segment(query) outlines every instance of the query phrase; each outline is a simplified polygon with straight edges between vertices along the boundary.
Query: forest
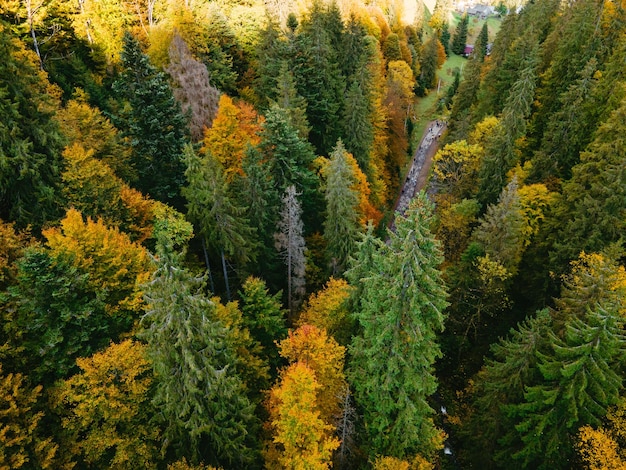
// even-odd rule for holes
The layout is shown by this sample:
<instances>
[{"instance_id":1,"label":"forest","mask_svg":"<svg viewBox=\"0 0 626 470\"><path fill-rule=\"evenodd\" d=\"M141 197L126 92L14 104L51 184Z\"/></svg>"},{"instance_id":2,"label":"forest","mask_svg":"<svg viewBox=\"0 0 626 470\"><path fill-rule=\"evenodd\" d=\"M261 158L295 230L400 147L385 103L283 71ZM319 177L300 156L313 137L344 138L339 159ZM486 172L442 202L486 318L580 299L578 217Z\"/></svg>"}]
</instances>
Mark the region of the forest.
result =
<instances>
[{"instance_id":1,"label":"forest","mask_svg":"<svg viewBox=\"0 0 626 470\"><path fill-rule=\"evenodd\" d=\"M450 470L457 469L624 469L626 461L626 0L537 0L495 3L492 17L479 19L447 0L0 0L0 469L161 469L165 470L296 469ZM405 211L393 212L403 181L428 121L446 122L424 189L416 193Z\"/></svg>"}]
</instances>

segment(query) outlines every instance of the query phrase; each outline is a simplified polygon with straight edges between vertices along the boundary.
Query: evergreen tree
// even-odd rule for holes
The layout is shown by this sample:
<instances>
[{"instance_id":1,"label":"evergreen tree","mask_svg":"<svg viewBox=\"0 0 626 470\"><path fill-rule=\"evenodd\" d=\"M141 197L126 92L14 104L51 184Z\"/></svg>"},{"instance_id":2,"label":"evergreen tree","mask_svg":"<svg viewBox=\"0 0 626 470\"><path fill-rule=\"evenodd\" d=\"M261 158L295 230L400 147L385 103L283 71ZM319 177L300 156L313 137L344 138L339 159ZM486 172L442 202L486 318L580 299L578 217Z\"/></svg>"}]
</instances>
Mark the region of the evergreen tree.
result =
<instances>
[{"instance_id":1,"label":"evergreen tree","mask_svg":"<svg viewBox=\"0 0 626 470\"><path fill-rule=\"evenodd\" d=\"M54 98L55 91L48 82L44 72L40 71L38 61L11 33L9 27L0 20L0 113L2 117L0 124L0 215L3 220L16 222L23 227L29 224L38 227L58 217L62 203L59 192L59 179L62 165L61 160L62 139L57 124L51 119L56 105Z\"/></svg>"},{"instance_id":2,"label":"evergreen tree","mask_svg":"<svg viewBox=\"0 0 626 470\"><path fill-rule=\"evenodd\" d=\"M538 48L536 47L528 52L518 79L514 83L511 89L502 113L500 124L488 142L485 149L485 156L479 173L480 185L478 197L483 204L493 202L504 186L507 174L519 161L520 157L516 145L516 140L526 134L527 120L530 114L534 96L537 74Z\"/></svg>"},{"instance_id":3,"label":"evergreen tree","mask_svg":"<svg viewBox=\"0 0 626 470\"><path fill-rule=\"evenodd\" d=\"M469 20L469 16L465 12L462 16L460 21L457 26L453 39L451 48L452 52L458 55L463 55L467 41L468 27Z\"/></svg>"},{"instance_id":4,"label":"evergreen tree","mask_svg":"<svg viewBox=\"0 0 626 470\"><path fill-rule=\"evenodd\" d=\"M277 225L278 231L275 235L275 245L287 268L287 296L289 313L293 316L302 299L305 292L305 241L303 237L303 226L301 218L302 212L295 187L292 185L287 188L283 197L279 221Z\"/></svg>"},{"instance_id":5,"label":"evergreen tree","mask_svg":"<svg viewBox=\"0 0 626 470\"><path fill-rule=\"evenodd\" d=\"M426 89L432 89L436 84L436 73L439 67L439 49L441 45L437 34L432 34L430 38L426 42L423 47L423 51L421 57L420 67L421 71L418 80L421 86Z\"/></svg>"},{"instance_id":6,"label":"evergreen tree","mask_svg":"<svg viewBox=\"0 0 626 470\"><path fill-rule=\"evenodd\" d=\"M143 329L141 336L147 343L147 354L153 365L156 387L154 401L164 428L164 447L170 448L178 455L192 456L193 461L203 461L240 468L252 462L254 455L251 446L254 439L254 426L253 407L245 396L242 381L233 371L237 360L226 328L216 317L216 305L204 295L205 287L204 279L195 277L180 265L182 255L173 251L171 241L159 236L157 248L158 266L151 282L145 286L147 310L141 322Z\"/></svg>"},{"instance_id":7,"label":"evergreen tree","mask_svg":"<svg viewBox=\"0 0 626 470\"><path fill-rule=\"evenodd\" d=\"M139 42L127 31L124 36L124 46L121 57L124 70L113 86L116 93L128 103L114 119L114 123L120 129L132 151L131 163L137 175L136 186L143 192L160 201L173 204L176 208L181 208L180 190L184 182L183 148L188 139L188 122L172 93L165 74L157 70L141 50Z\"/></svg>"},{"instance_id":8,"label":"evergreen tree","mask_svg":"<svg viewBox=\"0 0 626 470\"><path fill-rule=\"evenodd\" d=\"M373 146L374 134L373 124L371 119L372 107L371 99L367 94L368 90L363 88L356 80L350 86L346 93L343 126L343 132L346 149L353 154L362 170L367 174L371 173L369 157Z\"/></svg>"},{"instance_id":9,"label":"evergreen tree","mask_svg":"<svg viewBox=\"0 0 626 470\"><path fill-rule=\"evenodd\" d=\"M474 51L474 54L476 54L483 60L487 53L487 49L489 42L488 24L489 23L485 22L482 27L480 32L477 38Z\"/></svg>"},{"instance_id":10,"label":"evergreen tree","mask_svg":"<svg viewBox=\"0 0 626 470\"><path fill-rule=\"evenodd\" d=\"M324 236L327 242L327 255L333 276L342 275L347 266L347 262L353 251L356 243L359 231L359 224L357 208L359 202L357 193L351 188L354 184L356 179L346 159L346 151L340 139L331 155L326 185L325 196L327 205L326 218L324 225Z\"/></svg>"},{"instance_id":11,"label":"evergreen tree","mask_svg":"<svg viewBox=\"0 0 626 470\"><path fill-rule=\"evenodd\" d=\"M554 240L554 250L551 257L560 270L581 251L600 251L612 243L623 239L626 217L626 128L626 98L598 130L594 140L580 157L582 161L572 169L572 179L563 185L563 195L556 209L556 218L550 224L557 224Z\"/></svg>"},{"instance_id":12,"label":"evergreen tree","mask_svg":"<svg viewBox=\"0 0 626 470\"><path fill-rule=\"evenodd\" d=\"M449 23L445 22L442 27L441 33L440 36L440 41L444 49L446 56L449 56L450 52L450 41L451 35L449 29Z\"/></svg>"},{"instance_id":13,"label":"evergreen tree","mask_svg":"<svg viewBox=\"0 0 626 470\"><path fill-rule=\"evenodd\" d=\"M505 410L512 404L517 404L523 401L525 386L536 383L539 373L536 368L537 362L536 352L544 352L548 348L552 321L550 312L546 309L538 312L510 331L508 338L501 339L490 348L494 359L488 359L476 378L472 404L469 416L464 422L461 433L468 440L467 457L474 465L481 465L481 468L493 468L499 447L498 442L505 443L515 438L514 420L506 415Z\"/></svg>"},{"instance_id":14,"label":"evergreen tree","mask_svg":"<svg viewBox=\"0 0 626 470\"><path fill-rule=\"evenodd\" d=\"M589 308L585 318L573 318L567 322L564 340L551 335L552 350L545 354L538 354L538 368L544 378L541 382L526 389L523 403L512 407L507 413L520 418L515 427L524 445L511 456L513 461L525 468L551 469L568 468L567 462L573 451L570 439L582 424L599 426L609 406L617 404L622 388L622 375L618 372L626 350L626 337L623 333L623 319L617 311L609 311L599 304Z\"/></svg>"},{"instance_id":15,"label":"evergreen tree","mask_svg":"<svg viewBox=\"0 0 626 470\"><path fill-rule=\"evenodd\" d=\"M310 130L306 115L307 105L306 100L298 94L293 73L289 70L288 61L283 61L281 65L277 86L277 100L276 102L281 109L285 110L289 118L289 124L298 131L300 139L307 140Z\"/></svg>"},{"instance_id":16,"label":"evergreen tree","mask_svg":"<svg viewBox=\"0 0 626 470\"><path fill-rule=\"evenodd\" d=\"M255 258L254 231L249 225L249 221L242 217L244 209L236 205L229 193L229 189L222 166L210 152L206 152L203 158L198 157L190 146L186 151L187 168L185 175L188 179L189 185L183 189L183 193L188 202L188 216L197 224L199 234L206 239L208 246L220 254L228 301L231 297L226 260L226 256L244 264Z\"/></svg>"},{"instance_id":17,"label":"evergreen tree","mask_svg":"<svg viewBox=\"0 0 626 470\"><path fill-rule=\"evenodd\" d=\"M380 245L373 255L372 269L361 278L355 278L357 272L352 271L351 278L364 286L356 316L363 332L353 340L350 349L352 357L349 369L349 379L355 391L355 400L363 415L365 443L370 456L385 455L401 458L412 457L419 453L427 456L437 448L440 436L430 416L433 412L426 400L438 387L433 372L433 363L440 354L435 335L443 328L443 309L447 306L445 289L437 267L442 260L437 243L429 229L432 218L432 206L422 191L411 203L405 217L398 215L396 221L397 233L390 233L389 245Z\"/></svg>"},{"instance_id":18,"label":"evergreen tree","mask_svg":"<svg viewBox=\"0 0 626 470\"><path fill-rule=\"evenodd\" d=\"M307 103L307 117L311 126L310 139L318 154L328 155L339 137L341 127L340 120L343 108L343 97L345 86L345 80L341 74L337 49L341 44L341 40L337 41L337 35L341 36L334 12L322 7L320 3L314 3L310 16L302 21L300 34L296 37L296 51L293 70L300 95L304 97Z\"/></svg>"}]
</instances>

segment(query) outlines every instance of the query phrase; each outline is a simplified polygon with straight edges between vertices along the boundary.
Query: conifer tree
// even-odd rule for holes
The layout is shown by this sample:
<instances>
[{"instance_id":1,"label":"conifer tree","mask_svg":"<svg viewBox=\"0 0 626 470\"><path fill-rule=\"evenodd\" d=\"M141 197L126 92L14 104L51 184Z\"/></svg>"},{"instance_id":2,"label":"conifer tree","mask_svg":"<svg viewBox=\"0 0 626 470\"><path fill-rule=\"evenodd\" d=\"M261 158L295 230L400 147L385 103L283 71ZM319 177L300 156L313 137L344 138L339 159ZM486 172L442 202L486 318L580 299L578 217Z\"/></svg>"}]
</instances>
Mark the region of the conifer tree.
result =
<instances>
[{"instance_id":1,"label":"conifer tree","mask_svg":"<svg viewBox=\"0 0 626 470\"><path fill-rule=\"evenodd\" d=\"M245 395L241 379L235 373L236 356L227 328L216 318L216 305L206 297L204 280L194 276L180 265L182 254L175 252L171 240L160 235L157 246L158 266L151 282L145 286L147 310L141 322L143 329L141 336L147 343L147 354L153 365L156 387L154 401L164 428L164 447L169 447L177 454L192 457L193 461L205 460L214 464L228 464L242 469L253 460L252 445L255 419L252 414L252 406Z\"/></svg>"},{"instance_id":2,"label":"conifer tree","mask_svg":"<svg viewBox=\"0 0 626 470\"><path fill-rule=\"evenodd\" d=\"M462 16L460 21L457 26L453 39L451 48L452 52L458 55L462 55L464 52L467 40L468 26L469 21L469 17L466 12Z\"/></svg>"},{"instance_id":3,"label":"conifer tree","mask_svg":"<svg viewBox=\"0 0 626 470\"><path fill-rule=\"evenodd\" d=\"M141 50L138 40L126 31L124 38L124 46L121 57L124 70L113 86L116 93L128 103L114 119L116 126L121 129L127 144L132 150L132 165L138 178L135 184L143 192L162 202L170 203L179 208L181 207L180 190L184 182L183 148L188 139L188 122L181 110L180 104L176 101L170 88L165 74L157 70Z\"/></svg>"},{"instance_id":4,"label":"conifer tree","mask_svg":"<svg viewBox=\"0 0 626 470\"><path fill-rule=\"evenodd\" d=\"M363 332L354 339L350 347L352 357L348 376L355 393L356 404L363 414L365 444L370 456L385 455L401 458L412 457L418 454L428 455L436 449L441 437L430 416L433 412L425 399L436 391L437 384L433 372L434 361L441 355L435 337L443 327L446 292L438 267L442 260L438 245L429 228L432 218L432 205L422 191L411 203L405 216L396 216L397 233L389 233L390 245L380 245L373 255L373 268L356 279L354 270L351 275L355 282L363 286L356 317Z\"/></svg>"},{"instance_id":5,"label":"conifer tree","mask_svg":"<svg viewBox=\"0 0 626 470\"><path fill-rule=\"evenodd\" d=\"M289 124L298 131L299 138L305 140L309 137L310 127L306 116L307 104L306 100L298 93L293 73L289 69L289 65L286 60L281 63L280 73L277 84L277 94L276 103L281 109L285 110L289 120Z\"/></svg>"},{"instance_id":6,"label":"conifer tree","mask_svg":"<svg viewBox=\"0 0 626 470\"><path fill-rule=\"evenodd\" d=\"M8 25L0 21L0 81L3 85L0 89L0 153L2 160L0 167L0 218L6 221L13 221L23 228L29 224L38 227L58 217L62 203L59 192L62 140L57 124L51 119L56 105L53 97L57 92L48 82L44 72L40 70L38 61L11 33Z\"/></svg>"},{"instance_id":7,"label":"conifer tree","mask_svg":"<svg viewBox=\"0 0 626 470\"><path fill-rule=\"evenodd\" d=\"M369 158L372 149L374 136L373 124L371 118L372 107L371 98L368 94L369 90L365 89L355 80L350 86L346 93L343 127L343 132L346 149L356 158L360 168L367 174L371 173Z\"/></svg>"},{"instance_id":8,"label":"conifer tree","mask_svg":"<svg viewBox=\"0 0 626 470\"><path fill-rule=\"evenodd\" d=\"M357 208L359 202L357 193L352 188L356 179L348 163L346 156L346 151L340 139L331 155L328 172L325 195L327 206L326 219L324 223L324 236L327 242L327 255L333 276L341 275L347 267L347 262L353 251L359 231L359 224Z\"/></svg>"},{"instance_id":9,"label":"conifer tree","mask_svg":"<svg viewBox=\"0 0 626 470\"><path fill-rule=\"evenodd\" d=\"M306 247L303 235L303 226L301 218L302 211L298 199L299 194L293 186L288 186L282 199L282 206L277 227L278 231L275 235L275 247L280 254L286 266L287 292L288 309L293 317L305 293L305 270L306 266L305 251Z\"/></svg>"},{"instance_id":10,"label":"conifer tree","mask_svg":"<svg viewBox=\"0 0 626 470\"><path fill-rule=\"evenodd\" d=\"M220 254L228 301L231 297L230 287L226 261L226 256L236 259L239 263L244 264L255 258L253 230L242 216L244 209L236 205L229 193L229 188L221 164L210 152L206 152L203 158L198 157L192 148L188 146L186 153L187 170L185 174L190 184L184 188L183 193L188 202L188 215L197 225L199 234L205 238L209 247Z\"/></svg>"}]
</instances>

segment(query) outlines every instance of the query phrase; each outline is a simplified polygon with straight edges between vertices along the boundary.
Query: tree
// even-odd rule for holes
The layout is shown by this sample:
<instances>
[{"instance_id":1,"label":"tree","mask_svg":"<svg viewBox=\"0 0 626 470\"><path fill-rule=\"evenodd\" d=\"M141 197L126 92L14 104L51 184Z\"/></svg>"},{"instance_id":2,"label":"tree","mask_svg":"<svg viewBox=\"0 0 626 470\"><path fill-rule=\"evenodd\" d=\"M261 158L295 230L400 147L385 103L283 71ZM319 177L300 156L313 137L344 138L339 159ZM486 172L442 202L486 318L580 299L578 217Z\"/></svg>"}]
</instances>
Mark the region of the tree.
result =
<instances>
[{"instance_id":1,"label":"tree","mask_svg":"<svg viewBox=\"0 0 626 470\"><path fill-rule=\"evenodd\" d=\"M346 149L354 155L362 171L367 174L371 173L369 158L373 146L374 132L371 116L373 106L371 98L358 82L354 81L350 86L346 92L344 117L343 124L343 132Z\"/></svg>"},{"instance_id":2,"label":"tree","mask_svg":"<svg viewBox=\"0 0 626 470\"><path fill-rule=\"evenodd\" d=\"M226 256L233 257L242 264L254 258L253 230L242 216L244 209L236 205L229 195L229 187L221 164L208 150L202 158L197 156L192 148L188 147L186 151L186 158L187 168L185 175L188 179L189 185L183 189L183 194L188 202L188 216L196 223L200 237L204 237L209 247L219 253L221 258L227 296L228 301L231 297L230 288L226 263Z\"/></svg>"},{"instance_id":3,"label":"tree","mask_svg":"<svg viewBox=\"0 0 626 470\"><path fill-rule=\"evenodd\" d=\"M344 279L338 279L331 277L322 290L311 294L305 303L298 320L299 325L309 324L325 330L341 344L346 344L349 342L352 323L350 312L348 308L348 300L353 289Z\"/></svg>"},{"instance_id":4,"label":"tree","mask_svg":"<svg viewBox=\"0 0 626 470\"><path fill-rule=\"evenodd\" d=\"M32 388L28 384L27 378L21 374L7 373L3 374L0 366L0 411L0 467L8 469L35 468L46 469L53 469L57 463L56 456L59 447L50 437L46 437L42 432L44 413L37 410L37 403L41 396L42 386L38 385Z\"/></svg>"},{"instance_id":5,"label":"tree","mask_svg":"<svg viewBox=\"0 0 626 470\"><path fill-rule=\"evenodd\" d=\"M293 316L305 292L305 241L303 237L303 227L301 217L302 212L295 187L290 185L286 190L282 200L282 207L277 227L279 231L275 235L275 247L280 254L287 268L287 296L289 313Z\"/></svg>"},{"instance_id":6,"label":"tree","mask_svg":"<svg viewBox=\"0 0 626 470\"><path fill-rule=\"evenodd\" d=\"M59 91L49 83L44 72L40 70L37 58L16 39L5 24L0 22L0 81L4 84L0 91L0 113L3 117L0 126L0 152L3 156L0 166L0 219L16 222L20 228L30 224L37 227L57 218L63 203L60 197L60 180L62 139L57 125L52 116L57 105L55 98Z\"/></svg>"},{"instance_id":7,"label":"tree","mask_svg":"<svg viewBox=\"0 0 626 470\"><path fill-rule=\"evenodd\" d=\"M330 162L327 169L328 175L326 184L325 197L327 205L326 219L324 225L324 236L327 242L327 255L332 275L342 275L347 266L347 262L353 251L360 229L357 209L359 202L357 193L352 188L356 181L355 176L352 172L346 157L346 151L341 141L339 140L331 155Z\"/></svg>"},{"instance_id":8,"label":"tree","mask_svg":"<svg viewBox=\"0 0 626 470\"><path fill-rule=\"evenodd\" d=\"M235 104L231 98L224 94L219 98L219 107L211 128L207 128L204 135L202 153L209 153L219 161L224 170L228 182L232 181L234 175L242 172L242 162L248 146L257 146L260 140L258 134L260 133L262 120L250 106L242 102Z\"/></svg>"},{"instance_id":9,"label":"tree","mask_svg":"<svg viewBox=\"0 0 626 470\"><path fill-rule=\"evenodd\" d=\"M344 366L345 347L340 345L323 329L310 325L304 324L294 331L290 331L288 337L282 340L279 345L281 355L291 363L303 363L312 370L320 387L316 394L316 403L320 418L327 424L334 424L340 415L341 409L341 395L347 386L343 372Z\"/></svg>"},{"instance_id":10,"label":"tree","mask_svg":"<svg viewBox=\"0 0 626 470\"><path fill-rule=\"evenodd\" d=\"M451 48L452 52L458 55L463 55L467 41L469 17L466 13L462 15L455 32Z\"/></svg>"},{"instance_id":11,"label":"tree","mask_svg":"<svg viewBox=\"0 0 626 470\"><path fill-rule=\"evenodd\" d=\"M610 117L597 131L594 140L580 157L582 161L572 169L572 179L563 185L562 197L557 206L556 215L560 221L554 231L554 248L551 258L561 271L563 266L582 251L600 251L621 238L623 233L626 209L624 202L626 196L624 146L626 142L623 130L626 117L626 99L623 99L620 107L613 112Z\"/></svg>"},{"instance_id":12,"label":"tree","mask_svg":"<svg viewBox=\"0 0 626 470\"><path fill-rule=\"evenodd\" d=\"M445 59L445 52L437 34L432 34L423 46L423 50L421 54L420 73L418 80L421 86L426 89L432 89L436 84L436 72L442 64L441 59L441 55L440 48L444 53L444 61Z\"/></svg>"},{"instance_id":13,"label":"tree","mask_svg":"<svg viewBox=\"0 0 626 470\"><path fill-rule=\"evenodd\" d=\"M280 302L281 292L271 295L268 290L264 281L254 277L249 277L243 284L240 292L241 302L241 308L243 315L243 322L250 331L252 335L261 345L263 349L262 354L268 360L273 374L277 371L280 361L276 342L284 338L287 334L287 329L285 323L285 313Z\"/></svg>"},{"instance_id":14,"label":"tree","mask_svg":"<svg viewBox=\"0 0 626 470\"><path fill-rule=\"evenodd\" d=\"M572 446L565 444L582 424L599 425L609 406L617 404L622 386L622 379L616 369L623 359L626 348L626 337L623 333L623 318L615 311L607 310L600 305L589 308L585 319L573 318L566 324L565 339L551 337L552 349L546 354L538 355L538 368L544 380L526 389L524 402L511 408L510 414L519 418L515 427L523 443L523 447L511 455L513 459L525 467L538 468L565 468L564 464L572 453Z\"/></svg>"},{"instance_id":15,"label":"tree","mask_svg":"<svg viewBox=\"0 0 626 470\"><path fill-rule=\"evenodd\" d=\"M277 80L277 91L276 104L282 109L286 111L290 125L297 130L300 138L306 140L311 129L306 116L307 104L306 100L297 92L295 79L287 61L282 61L280 69L280 73Z\"/></svg>"},{"instance_id":16,"label":"tree","mask_svg":"<svg viewBox=\"0 0 626 470\"><path fill-rule=\"evenodd\" d=\"M266 464L269 469L294 468L327 469L331 467L332 452L339 446L339 440L332 435L333 427L322 420L317 407L316 396L320 386L312 369L302 362L295 362L282 373L281 382L270 391L270 424L275 429L272 443L266 454Z\"/></svg>"},{"instance_id":17,"label":"tree","mask_svg":"<svg viewBox=\"0 0 626 470\"><path fill-rule=\"evenodd\" d=\"M226 327L216 318L216 305L206 297L204 279L195 277L180 265L181 254L174 252L170 241L161 237L157 246L158 265L151 282L145 286L147 309L141 323L143 330L140 336L147 341L147 355L153 366L156 387L153 403L160 411L159 415L164 429L163 441L164 447L171 447L175 453L192 457L194 461L205 460L216 464L223 463L243 467L254 458L250 445L255 422L252 412L252 406L246 397L241 379L233 372L237 361Z\"/></svg>"},{"instance_id":18,"label":"tree","mask_svg":"<svg viewBox=\"0 0 626 470\"><path fill-rule=\"evenodd\" d=\"M184 40L176 33L170 43L169 50L170 64L167 69L174 83L173 90L174 96L181 105L183 111L190 113L190 132L194 143L202 140L206 128L210 128L218 111L218 102L220 98L220 91L210 84L209 74L205 65L194 58Z\"/></svg>"},{"instance_id":19,"label":"tree","mask_svg":"<svg viewBox=\"0 0 626 470\"><path fill-rule=\"evenodd\" d=\"M127 103L114 118L114 122L121 130L126 143L132 150L131 162L137 177L136 186L143 192L160 201L181 207L180 190L184 182L184 164L182 160L183 148L188 139L188 122L170 88L165 74L157 70L141 50L138 40L126 31L124 35L124 47L121 55L123 71L113 86L114 92Z\"/></svg>"},{"instance_id":20,"label":"tree","mask_svg":"<svg viewBox=\"0 0 626 470\"><path fill-rule=\"evenodd\" d=\"M155 412L150 406L150 397L152 378L147 372L152 368L145 356L145 346L130 339L117 344L112 344L105 350L90 357L77 359L79 373L58 384L53 393L56 410L62 417L62 426L64 430L63 442L73 459L78 459L83 465L125 469L152 467L156 464L158 431L150 422L150 418Z\"/></svg>"},{"instance_id":21,"label":"tree","mask_svg":"<svg viewBox=\"0 0 626 470\"><path fill-rule=\"evenodd\" d=\"M355 391L356 402L363 414L364 430L369 456L386 455L401 458L411 457L417 454L428 455L436 450L442 439L430 416L433 412L425 399L436 390L437 384L432 370L435 359L440 356L435 334L443 328L443 310L447 305L445 288L437 267L442 260L438 245L429 228L432 218L432 206L422 191L411 203L405 216L398 215L396 219L397 231L389 233L389 245L380 244L372 257L372 268L355 278L356 271L352 271L351 279L362 285L362 292L356 315L362 332L350 345L351 359L348 378Z\"/></svg>"}]
</instances>

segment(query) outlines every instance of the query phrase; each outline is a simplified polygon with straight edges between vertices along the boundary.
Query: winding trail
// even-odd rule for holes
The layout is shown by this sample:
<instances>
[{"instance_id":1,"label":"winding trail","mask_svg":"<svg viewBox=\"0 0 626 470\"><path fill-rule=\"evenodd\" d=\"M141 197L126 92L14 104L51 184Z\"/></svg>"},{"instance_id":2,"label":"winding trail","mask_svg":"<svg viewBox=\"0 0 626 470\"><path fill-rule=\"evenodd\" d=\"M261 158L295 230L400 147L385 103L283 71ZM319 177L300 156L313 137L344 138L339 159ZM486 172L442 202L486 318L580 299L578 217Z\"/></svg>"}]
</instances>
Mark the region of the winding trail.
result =
<instances>
[{"instance_id":1,"label":"winding trail","mask_svg":"<svg viewBox=\"0 0 626 470\"><path fill-rule=\"evenodd\" d=\"M390 229L395 231L395 213L404 214L408 206L410 201L419 191L425 187L434 156L438 148L438 140L447 127L446 122L437 120L429 122L425 130L419 145L414 154L409 171L406 178L394 207L394 217L390 224Z\"/></svg>"}]
</instances>

